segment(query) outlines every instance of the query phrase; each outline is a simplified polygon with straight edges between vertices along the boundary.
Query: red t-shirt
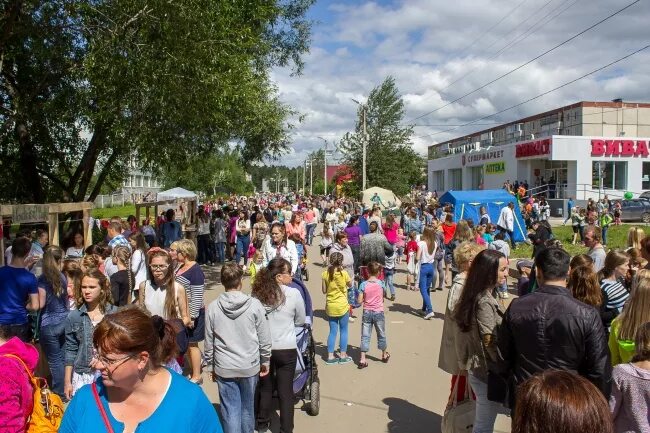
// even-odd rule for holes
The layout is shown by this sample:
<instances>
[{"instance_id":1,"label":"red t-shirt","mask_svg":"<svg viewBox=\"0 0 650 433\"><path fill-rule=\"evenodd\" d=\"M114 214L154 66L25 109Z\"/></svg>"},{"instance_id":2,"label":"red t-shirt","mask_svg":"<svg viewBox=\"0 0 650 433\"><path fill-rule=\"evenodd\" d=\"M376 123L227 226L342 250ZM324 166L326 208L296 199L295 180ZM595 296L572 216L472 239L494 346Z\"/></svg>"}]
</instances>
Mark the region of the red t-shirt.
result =
<instances>
[{"instance_id":1,"label":"red t-shirt","mask_svg":"<svg viewBox=\"0 0 650 433\"><path fill-rule=\"evenodd\" d=\"M446 245L450 243L455 233L456 227L456 223L446 224L448 223L444 223L441 225L444 236L444 244Z\"/></svg>"},{"instance_id":2,"label":"red t-shirt","mask_svg":"<svg viewBox=\"0 0 650 433\"><path fill-rule=\"evenodd\" d=\"M410 252L414 252L417 253L418 247L417 241L413 240L411 240L406 244L406 248L405 253L407 260L407 264L409 255Z\"/></svg>"}]
</instances>

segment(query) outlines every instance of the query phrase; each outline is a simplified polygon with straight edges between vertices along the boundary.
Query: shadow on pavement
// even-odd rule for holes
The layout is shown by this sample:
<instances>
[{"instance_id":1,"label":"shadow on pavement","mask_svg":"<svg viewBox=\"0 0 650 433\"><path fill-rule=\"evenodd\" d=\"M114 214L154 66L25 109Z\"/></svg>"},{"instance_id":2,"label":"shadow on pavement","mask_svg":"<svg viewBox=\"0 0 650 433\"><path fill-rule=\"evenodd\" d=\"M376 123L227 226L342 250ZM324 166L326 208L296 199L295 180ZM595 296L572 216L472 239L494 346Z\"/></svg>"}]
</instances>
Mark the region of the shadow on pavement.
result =
<instances>
[{"instance_id":1,"label":"shadow on pavement","mask_svg":"<svg viewBox=\"0 0 650 433\"><path fill-rule=\"evenodd\" d=\"M423 317L419 314L418 310L407 304L394 303L388 307L388 311L392 312L396 312L405 314L409 314L413 315L417 317ZM444 314L438 312L434 312L434 319L444 320Z\"/></svg>"},{"instance_id":2,"label":"shadow on pavement","mask_svg":"<svg viewBox=\"0 0 650 433\"><path fill-rule=\"evenodd\" d=\"M441 423L442 417L435 413L417 406L403 399L390 397L382 400L388 407L388 416L390 420L387 426L388 433L441 433Z\"/></svg>"}]
</instances>

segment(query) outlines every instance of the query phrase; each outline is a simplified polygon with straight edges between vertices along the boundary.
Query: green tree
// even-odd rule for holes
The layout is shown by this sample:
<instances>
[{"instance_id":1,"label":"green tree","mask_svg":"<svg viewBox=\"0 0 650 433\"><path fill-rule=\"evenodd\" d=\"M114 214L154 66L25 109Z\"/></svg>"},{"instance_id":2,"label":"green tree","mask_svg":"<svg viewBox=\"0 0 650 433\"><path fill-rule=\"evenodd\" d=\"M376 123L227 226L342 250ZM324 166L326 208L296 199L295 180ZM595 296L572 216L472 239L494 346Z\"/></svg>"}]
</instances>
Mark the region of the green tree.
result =
<instances>
[{"instance_id":1,"label":"green tree","mask_svg":"<svg viewBox=\"0 0 650 433\"><path fill-rule=\"evenodd\" d=\"M253 0L242 2L217 0L5 0L0 15L0 171L11 174L0 186L0 200L43 202L49 200L77 201L94 198L107 182L119 183L134 158L136 165L159 174L162 167L187 163L191 156L223 148L234 141L247 164L285 150L289 144L287 120L294 112L279 100L277 89L269 78L270 68L291 66L295 74L302 70L301 56L309 49L311 23L304 15L315 0Z\"/></svg>"},{"instance_id":2,"label":"green tree","mask_svg":"<svg viewBox=\"0 0 650 433\"><path fill-rule=\"evenodd\" d=\"M410 139L413 133L413 126L403 126L402 122L404 117L404 105L393 77L389 76L384 80L382 84L372 90L367 101L366 129L368 134L366 166L366 187L376 186L389 189L399 195L407 194L410 189L410 185L421 182L424 175L423 171L425 162L423 157L413 150ZM341 141L340 147L344 153L344 162L353 169L355 185L346 187L352 191L360 189L362 177L363 112L361 106L357 112L358 118L354 132L347 134Z\"/></svg>"},{"instance_id":3,"label":"green tree","mask_svg":"<svg viewBox=\"0 0 650 433\"><path fill-rule=\"evenodd\" d=\"M181 187L196 192L201 192L207 196L214 196L234 193L239 194L251 194L254 190L253 183L246 179L247 174L241 162L241 156L235 151L226 150L193 156L184 165L173 165L163 171L162 182L165 188Z\"/></svg>"}]
</instances>

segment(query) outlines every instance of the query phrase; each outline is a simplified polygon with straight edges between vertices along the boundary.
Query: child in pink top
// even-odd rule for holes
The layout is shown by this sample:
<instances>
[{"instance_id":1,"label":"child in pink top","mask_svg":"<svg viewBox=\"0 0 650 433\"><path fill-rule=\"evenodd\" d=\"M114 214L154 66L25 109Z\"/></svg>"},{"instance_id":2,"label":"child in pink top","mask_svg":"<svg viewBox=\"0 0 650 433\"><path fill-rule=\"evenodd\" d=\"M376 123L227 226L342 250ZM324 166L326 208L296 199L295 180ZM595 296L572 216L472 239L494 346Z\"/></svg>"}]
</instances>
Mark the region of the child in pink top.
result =
<instances>
[{"instance_id":1,"label":"child in pink top","mask_svg":"<svg viewBox=\"0 0 650 433\"><path fill-rule=\"evenodd\" d=\"M382 268L377 262L370 262L367 267L369 278L360 284L358 302L363 304L362 330L360 350L361 354L358 368L362 369L368 366L366 355L369 349L373 325L377 333L378 343L378 349L382 351L382 362L387 363L391 355L387 351L387 342L385 328L385 323L383 299L385 290L384 283L378 277Z\"/></svg>"}]
</instances>

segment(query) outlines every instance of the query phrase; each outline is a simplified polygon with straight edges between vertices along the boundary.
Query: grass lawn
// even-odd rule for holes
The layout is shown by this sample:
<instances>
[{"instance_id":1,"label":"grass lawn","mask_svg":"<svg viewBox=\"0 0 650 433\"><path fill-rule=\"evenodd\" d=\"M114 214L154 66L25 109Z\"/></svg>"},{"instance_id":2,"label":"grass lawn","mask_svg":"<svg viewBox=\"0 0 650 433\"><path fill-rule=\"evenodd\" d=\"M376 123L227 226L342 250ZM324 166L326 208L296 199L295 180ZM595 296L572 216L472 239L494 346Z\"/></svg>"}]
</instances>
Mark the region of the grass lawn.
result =
<instances>
[{"instance_id":1,"label":"grass lawn","mask_svg":"<svg viewBox=\"0 0 650 433\"><path fill-rule=\"evenodd\" d=\"M611 225L607 234L608 240L607 249L626 248L627 237L627 233L630 227L637 226L643 228L647 235L650 235L650 226L641 223L637 224L625 224L618 226ZM572 256L584 253L589 249L585 247L577 244L572 246L571 242L573 234L572 227L568 225L566 226L553 227L553 233L556 239L560 240L565 248ZM532 254L532 246L526 244L522 244L516 250L511 253L512 258L530 258Z\"/></svg>"},{"instance_id":2,"label":"grass lawn","mask_svg":"<svg viewBox=\"0 0 650 433\"><path fill-rule=\"evenodd\" d=\"M131 205L120 206L100 208L96 208L92 210L92 217L99 219L106 219L110 218L114 216L118 216L126 219L130 215L135 215L135 205L131 204Z\"/></svg>"}]
</instances>

